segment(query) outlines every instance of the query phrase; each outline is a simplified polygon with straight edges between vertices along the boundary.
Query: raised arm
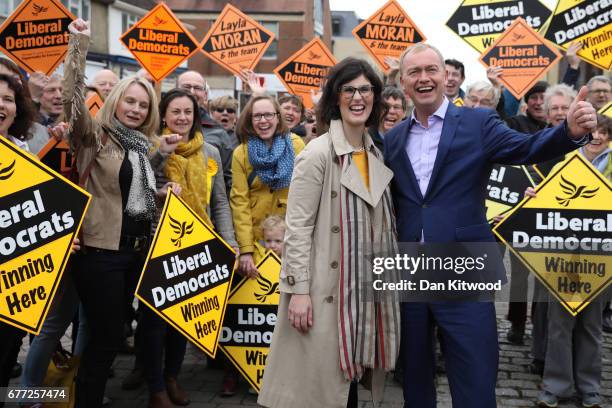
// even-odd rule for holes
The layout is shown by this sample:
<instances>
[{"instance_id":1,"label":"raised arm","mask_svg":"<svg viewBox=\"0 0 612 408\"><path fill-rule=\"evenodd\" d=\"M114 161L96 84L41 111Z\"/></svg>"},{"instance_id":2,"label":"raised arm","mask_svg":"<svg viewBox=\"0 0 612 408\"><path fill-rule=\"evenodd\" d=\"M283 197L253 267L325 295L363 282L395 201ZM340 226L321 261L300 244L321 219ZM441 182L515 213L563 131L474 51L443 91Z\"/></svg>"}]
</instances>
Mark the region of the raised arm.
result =
<instances>
[{"instance_id":1,"label":"raised arm","mask_svg":"<svg viewBox=\"0 0 612 408\"><path fill-rule=\"evenodd\" d=\"M90 40L90 34L89 23L81 19L77 19L70 23L68 27L70 34L67 57L64 62L63 96L64 110L66 117L66 121L69 125L68 139L74 148L78 145L87 146L92 146L96 142L97 134L97 122L93 121L86 107L84 99L86 57Z\"/></svg>"}]
</instances>

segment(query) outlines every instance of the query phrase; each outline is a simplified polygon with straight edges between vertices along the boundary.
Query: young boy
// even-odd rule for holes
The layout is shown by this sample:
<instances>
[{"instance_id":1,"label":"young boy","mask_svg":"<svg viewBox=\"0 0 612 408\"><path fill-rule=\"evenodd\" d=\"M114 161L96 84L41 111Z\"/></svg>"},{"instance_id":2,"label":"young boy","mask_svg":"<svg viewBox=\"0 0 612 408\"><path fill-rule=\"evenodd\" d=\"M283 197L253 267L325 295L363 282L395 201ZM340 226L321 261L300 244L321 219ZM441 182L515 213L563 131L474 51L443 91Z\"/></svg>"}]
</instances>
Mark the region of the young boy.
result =
<instances>
[{"instance_id":1,"label":"young boy","mask_svg":"<svg viewBox=\"0 0 612 408\"><path fill-rule=\"evenodd\" d=\"M284 244L284 238L286 227L284 220L279 215L271 215L264 220L261 225L263 232L263 242L265 251L272 250L279 258L281 257Z\"/></svg>"}]
</instances>

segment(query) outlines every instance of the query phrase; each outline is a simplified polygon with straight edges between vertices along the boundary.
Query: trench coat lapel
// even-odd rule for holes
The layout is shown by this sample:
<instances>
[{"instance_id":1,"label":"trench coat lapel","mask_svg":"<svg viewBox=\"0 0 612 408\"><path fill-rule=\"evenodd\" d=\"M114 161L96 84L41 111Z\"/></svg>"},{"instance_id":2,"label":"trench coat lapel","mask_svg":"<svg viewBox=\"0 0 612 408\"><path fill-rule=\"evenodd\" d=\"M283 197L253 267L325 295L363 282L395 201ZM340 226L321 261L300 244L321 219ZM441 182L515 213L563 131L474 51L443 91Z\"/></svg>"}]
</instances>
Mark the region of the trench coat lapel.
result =
<instances>
[{"instance_id":1,"label":"trench coat lapel","mask_svg":"<svg viewBox=\"0 0 612 408\"><path fill-rule=\"evenodd\" d=\"M366 132L365 137L365 147L368 157L368 171L370 182L370 189L367 188L363 179L356 165L353 163L342 172L340 179L341 184L362 199L372 207L376 207L393 176L392 171L386 167L379 157L375 153L375 146L370 136ZM330 123L329 132L335 154L341 156L352 153L354 149L346 139L343 132L342 125L340 120L335 120Z\"/></svg>"}]
</instances>

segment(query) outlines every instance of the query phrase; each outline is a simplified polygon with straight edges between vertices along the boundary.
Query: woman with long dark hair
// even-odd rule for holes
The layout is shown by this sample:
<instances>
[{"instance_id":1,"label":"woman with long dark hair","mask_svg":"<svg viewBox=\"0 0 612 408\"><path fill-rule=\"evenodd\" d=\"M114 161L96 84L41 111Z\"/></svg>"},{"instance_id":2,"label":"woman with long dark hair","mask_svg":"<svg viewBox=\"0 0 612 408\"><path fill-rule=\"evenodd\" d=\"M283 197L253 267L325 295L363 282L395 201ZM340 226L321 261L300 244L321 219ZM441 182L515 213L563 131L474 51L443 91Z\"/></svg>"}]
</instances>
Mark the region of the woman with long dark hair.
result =
<instances>
[{"instance_id":1,"label":"woman with long dark hair","mask_svg":"<svg viewBox=\"0 0 612 408\"><path fill-rule=\"evenodd\" d=\"M362 60L347 58L330 70L318 108L319 128L328 129L326 133L311 141L297 158L289 191L286 219L287 224L280 285L281 295L277 320L258 402L265 407L358 407L357 381L370 377L373 400L380 400L386 371L393 369L397 358L400 328L398 300L392 297L375 300L371 286L373 274L369 257L395 253L397 249L394 217L389 186L393 174L384 164L382 154L375 146L366 129L371 126L376 129L380 119L382 83L369 64Z\"/></svg>"}]
</instances>

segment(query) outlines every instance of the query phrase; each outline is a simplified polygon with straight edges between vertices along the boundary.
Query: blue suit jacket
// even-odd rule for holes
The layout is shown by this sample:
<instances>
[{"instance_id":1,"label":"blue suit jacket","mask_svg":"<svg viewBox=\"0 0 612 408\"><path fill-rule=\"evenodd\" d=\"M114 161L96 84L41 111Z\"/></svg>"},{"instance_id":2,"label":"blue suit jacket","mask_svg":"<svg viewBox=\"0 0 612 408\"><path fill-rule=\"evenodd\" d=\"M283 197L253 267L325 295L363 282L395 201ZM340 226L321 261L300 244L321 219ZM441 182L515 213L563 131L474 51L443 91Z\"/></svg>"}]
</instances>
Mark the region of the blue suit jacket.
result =
<instances>
[{"instance_id":1,"label":"blue suit jacket","mask_svg":"<svg viewBox=\"0 0 612 408\"><path fill-rule=\"evenodd\" d=\"M433 171L426 193L422 195L406 150L411 123L410 118L399 124L384 136L385 163L394 173L392 191L397 219L398 238L400 242L419 242L423 231L425 242L495 242L494 237L486 218L485 201L489 176L494 163L519 165L545 161L564 154L577 148L578 144L568 137L565 123L553 128L548 128L532 135L524 134L508 128L493 110L478 108L460 108L449 103L444 122Z\"/></svg>"}]
</instances>

